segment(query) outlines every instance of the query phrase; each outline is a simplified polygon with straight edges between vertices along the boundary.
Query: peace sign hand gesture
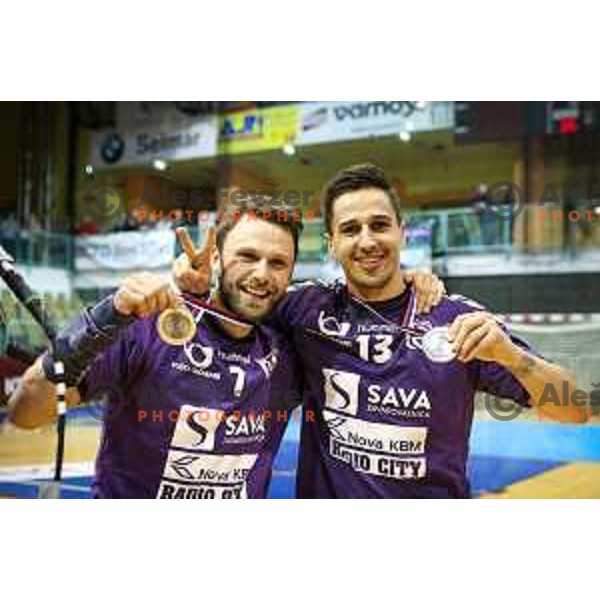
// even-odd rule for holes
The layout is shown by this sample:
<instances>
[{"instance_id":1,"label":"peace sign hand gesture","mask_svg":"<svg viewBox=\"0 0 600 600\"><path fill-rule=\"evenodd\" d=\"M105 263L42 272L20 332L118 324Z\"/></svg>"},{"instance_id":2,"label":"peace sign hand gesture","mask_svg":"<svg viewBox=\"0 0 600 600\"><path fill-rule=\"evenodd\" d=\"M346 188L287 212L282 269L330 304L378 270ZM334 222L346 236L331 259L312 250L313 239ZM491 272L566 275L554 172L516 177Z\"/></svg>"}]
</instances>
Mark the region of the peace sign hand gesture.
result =
<instances>
[{"instance_id":1,"label":"peace sign hand gesture","mask_svg":"<svg viewBox=\"0 0 600 600\"><path fill-rule=\"evenodd\" d=\"M176 229L177 238L185 251L173 263L172 273L174 281L181 291L202 295L209 291L211 279L211 258L216 245L216 229L212 226L207 230L201 247L197 249L186 230L182 227Z\"/></svg>"}]
</instances>

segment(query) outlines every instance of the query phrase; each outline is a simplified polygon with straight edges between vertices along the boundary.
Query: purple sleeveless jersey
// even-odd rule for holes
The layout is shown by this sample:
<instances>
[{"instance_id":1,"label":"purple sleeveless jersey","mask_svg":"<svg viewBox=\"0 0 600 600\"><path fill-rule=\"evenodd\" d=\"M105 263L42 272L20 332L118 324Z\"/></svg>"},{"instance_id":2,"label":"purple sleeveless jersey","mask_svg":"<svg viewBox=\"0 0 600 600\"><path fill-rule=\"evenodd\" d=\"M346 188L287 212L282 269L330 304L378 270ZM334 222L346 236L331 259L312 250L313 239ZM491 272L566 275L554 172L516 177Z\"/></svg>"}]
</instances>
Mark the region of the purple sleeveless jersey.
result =
<instances>
[{"instance_id":1,"label":"purple sleeveless jersey","mask_svg":"<svg viewBox=\"0 0 600 600\"><path fill-rule=\"evenodd\" d=\"M528 394L509 372L495 363L476 361L465 364L455 360L445 363L435 362L439 354L423 351L423 335L429 330L452 323L459 314L481 310L481 306L464 297L447 297L427 315L415 316L413 295L410 290L390 301L365 305L351 298L343 285L310 284L292 289L278 309L275 321L291 338L303 367L305 408L315 412L314 422L304 420L302 426L297 491L298 498L462 498L469 497L466 463L476 390L482 390L528 405ZM514 342L528 350L526 342L511 335Z\"/></svg>"},{"instance_id":2,"label":"purple sleeveless jersey","mask_svg":"<svg viewBox=\"0 0 600 600\"><path fill-rule=\"evenodd\" d=\"M293 390L299 385L294 378L298 372L287 344L280 334L266 326L258 326L247 339L236 340L227 336L206 317L199 323L196 338L184 346L170 346L158 337L155 317L137 321L124 331L117 342L95 361L79 387L86 398L109 396L99 452L97 457L94 496L102 498L264 498L267 492L273 461L297 396Z\"/></svg>"}]
</instances>

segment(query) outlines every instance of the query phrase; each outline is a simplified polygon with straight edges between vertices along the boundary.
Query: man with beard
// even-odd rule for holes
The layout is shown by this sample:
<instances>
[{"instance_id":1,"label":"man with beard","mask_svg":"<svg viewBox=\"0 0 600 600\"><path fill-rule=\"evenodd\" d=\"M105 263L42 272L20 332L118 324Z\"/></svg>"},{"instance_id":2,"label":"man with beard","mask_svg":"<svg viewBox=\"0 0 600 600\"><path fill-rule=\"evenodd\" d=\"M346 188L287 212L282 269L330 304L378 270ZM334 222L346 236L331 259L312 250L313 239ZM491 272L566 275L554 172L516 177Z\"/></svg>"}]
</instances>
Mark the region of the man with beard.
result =
<instances>
[{"instance_id":1,"label":"man with beard","mask_svg":"<svg viewBox=\"0 0 600 600\"><path fill-rule=\"evenodd\" d=\"M586 421L586 410L562 397L560 405L542 402L546 385L562 391L566 384L569 394L576 388L572 374L543 360L478 304L464 297L446 297L427 315L418 315L414 290L407 286L400 262L404 223L399 199L381 170L373 165L360 165L340 171L326 186L323 196L323 214L330 253L344 269L346 281L330 285L317 283L293 289L278 306L272 322L292 341L301 361L305 390L305 410L313 412L316 419L302 423L297 488L299 498L464 498L470 496L466 466L475 392L481 390L527 406L534 405L557 420ZM181 288L202 291L202 277L189 268L190 258L180 257L175 266L176 279ZM203 277L202 261L191 256Z\"/></svg>"},{"instance_id":2,"label":"man with beard","mask_svg":"<svg viewBox=\"0 0 600 600\"><path fill-rule=\"evenodd\" d=\"M81 314L58 336L56 356L45 354L25 373L21 385L10 400L9 419L18 427L35 428L56 419L56 399L53 370L55 359L64 362L67 386L67 403L73 407L83 398L109 396L93 489L96 498L262 498L266 495L274 458L300 386L292 353L281 335L261 323L285 293L292 273L302 225L294 219L291 210L266 213L238 211L235 221L229 218L221 223L217 232L217 251L214 247L214 234L199 255L202 260L212 260L213 271L219 273L220 284L207 304L195 300L196 334L183 345L158 333L158 313L170 310L177 319L182 301L161 278L147 272L128 277L117 292Z\"/></svg>"}]
</instances>

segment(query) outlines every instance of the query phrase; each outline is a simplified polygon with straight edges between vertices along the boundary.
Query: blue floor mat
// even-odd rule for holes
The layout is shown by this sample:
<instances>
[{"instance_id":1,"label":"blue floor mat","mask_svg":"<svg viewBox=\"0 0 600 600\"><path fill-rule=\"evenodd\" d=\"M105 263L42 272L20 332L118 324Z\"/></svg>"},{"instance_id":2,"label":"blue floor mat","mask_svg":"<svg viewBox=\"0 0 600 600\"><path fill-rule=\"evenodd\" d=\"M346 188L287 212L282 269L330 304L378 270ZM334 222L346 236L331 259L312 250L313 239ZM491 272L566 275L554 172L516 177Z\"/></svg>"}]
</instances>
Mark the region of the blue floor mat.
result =
<instances>
[{"instance_id":1,"label":"blue floor mat","mask_svg":"<svg viewBox=\"0 0 600 600\"><path fill-rule=\"evenodd\" d=\"M274 472L271 482L268 494L268 498L273 499L291 499L295 498L295 472L290 473L284 472L279 472L281 473Z\"/></svg>"},{"instance_id":2,"label":"blue floor mat","mask_svg":"<svg viewBox=\"0 0 600 600\"><path fill-rule=\"evenodd\" d=\"M600 461L600 426L581 426L557 423L476 421L473 425L470 448L471 454L478 455L526 459L532 460L573 462L578 461Z\"/></svg>"},{"instance_id":3,"label":"blue floor mat","mask_svg":"<svg viewBox=\"0 0 600 600\"><path fill-rule=\"evenodd\" d=\"M282 443L274 462L274 471L291 471L295 470L297 466L298 448L298 442L288 440L284 440Z\"/></svg>"}]
</instances>

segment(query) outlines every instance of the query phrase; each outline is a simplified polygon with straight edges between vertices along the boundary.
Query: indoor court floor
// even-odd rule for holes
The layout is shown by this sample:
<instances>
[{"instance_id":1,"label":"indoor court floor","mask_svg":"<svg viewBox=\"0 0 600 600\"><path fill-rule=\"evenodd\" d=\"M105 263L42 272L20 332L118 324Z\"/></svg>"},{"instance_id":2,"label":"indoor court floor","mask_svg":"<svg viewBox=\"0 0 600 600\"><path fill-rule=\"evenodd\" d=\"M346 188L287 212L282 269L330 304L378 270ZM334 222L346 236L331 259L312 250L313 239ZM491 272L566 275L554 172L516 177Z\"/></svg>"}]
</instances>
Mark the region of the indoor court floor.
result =
<instances>
[{"instance_id":1,"label":"indoor court floor","mask_svg":"<svg viewBox=\"0 0 600 600\"><path fill-rule=\"evenodd\" d=\"M475 420L471 440L471 456L468 464L473 496L481 498L600 498L600 422L595 418L591 423L584 425L571 425L531 420L504 422L489 420ZM23 431L4 425L0 438L0 498L35 498L39 496L40 483L51 478L56 439L54 427L33 431ZM93 473L93 463L100 436L101 424L90 416L83 407L70 412L67 429L65 466L61 498L89 498ZM295 470L299 433L299 422L292 420L277 458L269 496L273 498L293 498Z\"/></svg>"}]
</instances>

